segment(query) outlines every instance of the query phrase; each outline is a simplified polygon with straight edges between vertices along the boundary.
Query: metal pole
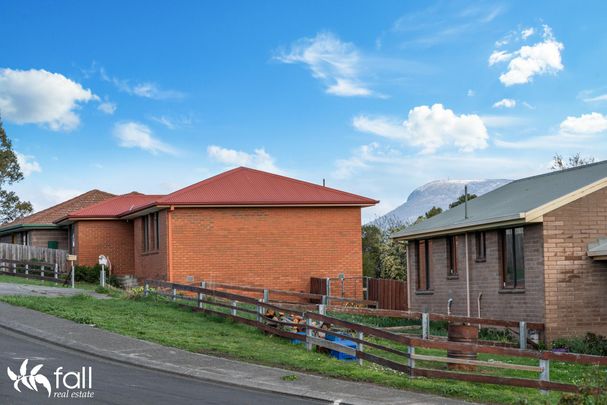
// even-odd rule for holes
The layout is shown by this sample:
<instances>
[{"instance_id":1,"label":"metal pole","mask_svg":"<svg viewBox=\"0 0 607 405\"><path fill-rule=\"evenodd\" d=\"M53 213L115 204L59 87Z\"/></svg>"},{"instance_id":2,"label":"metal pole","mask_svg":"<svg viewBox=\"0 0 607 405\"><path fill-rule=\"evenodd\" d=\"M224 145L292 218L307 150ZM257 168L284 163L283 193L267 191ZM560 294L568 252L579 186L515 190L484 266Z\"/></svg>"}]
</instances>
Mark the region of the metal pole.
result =
<instances>
[{"instance_id":1,"label":"metal pole","mask_svg":"<svg viewBox=\"0 0 607 405\"><path fill-rule=\"evenodd\" d=\"M59 274L58 267L58 263L55 263L54 268L54 278L57 279L58 279L58 272Z\"/></svg>"},{"instance_id":2,"label":"metal pole","mask_svg":"<svg viewBox=\"0 0 607 405\"><path fill-rule=\"evenodd\" d=\"M471 313L470 290L470 283L469 266L468 237L468 233L465 233L465 260L466 282L466 288L467 310L467 317L471 317Z\"/></svg>"},{"instance_id":3,"label":"metal pole","mask_svg":"<svg viewBox=\"0 0 607 405\"><path fill-rule=\"evenodd\" d=\"M75 288L75 269L74 262L72 259L71 264L71 288Z\"/></svg>"},{"instance_id":4,"label":"metal pole","mask_svg":"<svg viewBox=\"0 0 607 405\"><path fill-rule=\"evenodd\" d=\"M172 288L172 301L176 301L176 298L177 292L176 288Z\"/></svg>"},{"instance_id":5,"label":"metal pole","mask_svg":"<svg viewBox=\"0 0 607 405\"><path fill-rule=\"evenodd\" d=\"M318 306L318 311L320 315L326 315L326 306L322 304Z\"/></svg>"},{"instance_id":6,"label":"metal pole","mask_svg":"<svg viewBox=\"0 0 607 405\"><path fill-rule=\"evenodd\" d=\"M525 321L520 321L519 324L519 345L520 349L524 350L527 349L527 326Z\"/></svg>"},{"instance_id":7,"label":"metal pole","mask_svg":"<svg viewBox=\"0 0 607 405\"><path fill-rule=\"evenodd\" d=\"M548 360L540 359L539 365L542 370L540 376L540 381L550 381L550 361ZM540 391L543 395L547 395L549 391L545 390L540 390Z\"/></svg>"},{"instance_id":8,"label":"metal pole","mask_svg":"<svg viewBox=\"0 0 607 405\"><path fill-rule=\"evenodd\" d=\"M308 337L312 337L312 329L310 328L312 325L312 320L309 318L307 318L306 321L306 348L308 351L312 351L313 347L312 343L308 341Z\"/></svg>"},{"instance_id":9,"label":"metal pole","mask_svg":"<svg viewBox=\"0 0 607 405\"><path fill-rule=\"evenodd\" d=\"M238 315L237 314L237 301L232 301L231 315L234 316Z\"/></svg>"},{"instance_id":10,"label":"metal pole","mask_svg":"<svg viewBox=\"0 0 607 405\"><path fill-rule=\"evenodd\" d=\"M257 322L261 322L262 320L262 308L258 303L256 307L257 309ZM261 299L259 299L258 302L263 302L263 300Z\"/></svg>"},{"instance_id":11,"label":"metal pole","mask_svg":"<svg viewBox=\"0 0 607 405\"><path fill-rule=\"evenodd\" d=\"M357 351L362 352L364 351L364 347L363 343L357 343ZM364 336L363 332L359 331L357 334L357 338L360 340L364 340ZM358 360L359 365L362 366L363 364L363 360L364 359L360 358Z\"/></svg>"},{"instance_id":12,"label":"metal pole","mask_svg":"<svg viewBox=\"0 0 607 405\"><path fill-rule=\"evenodd\" d=\"M429 339L429 315L427 312L423 312L425 313L422 313L422 339Z\"/></svg>"},{"instance_id":13,"label":"metal pole","mask_svg":"<svg viewBox=\"0 0 607 405\"><path fill-rule=\"evenodd\" d=\"M29 266L27 263L25 266L25 274L28 275L29 273Z\"/></svg>"},{"instance_id":14,"label":"metal pole","mask_svg":"<svg viewBox=\"0 0 607 405\"><path fill-rule=\"evenodd\" d=\"M44 265L41 266L40 276L43 277L44 277L45 274L44 269Z\"/></svg>"},{"instance_id":15,"label":"metal pole","mask_svg":"<svg viewBox=\"0 0 607 405\"><path fill-rule=\"evenodd\" d=\"M199 293L199 299L200 305L199 303L199 308L203 308L204 307L202 301L206 300L205 299L205 294L201 293ZM204 289L206 289L206 281L201 281L200 283L200 287Z\"/></svg>"},{"instance_id":16,"label":"metal pole","mask_svg":"<svg viewBox=\"0 0 607 405\"><path fill-rule=\"evenodd\" d=\"M415 360L413 357L415 354L415 348L416 347L408 345L408 356L409 354L408 360L408 364L410 376L414 376Z\"/></svg>"},{"instance_id":17,"label":"metal pole","mask_svg":"<svg viewBox=\"0 0 607 405\"><path fill-rule=\"evenodd\" d=\"M144 297L147 297L149 294L149 285L147 281L147 279L144 284Z\"/></svg>"},{"instance_id":18,"label":"metal pole","mask_svg":"<svg viewBox=\"0 0 607 405\"><path fill-rule=\"evenodd\" d=\"M268 303L269 301L269 291L268 289L264 289L263 292L263 301L264 303Z\"/></svg>"},{"instance_id":19,"label":"metal pole","mask_svg":"<svg viewBox=\"0 0 607 405\"><path fill-rule=\"evenodd\" d=\"M101 265L100 280L100 285L103 289L104 288L106 283L105 276L105 265Z\"/></svg>"}]
</instances>

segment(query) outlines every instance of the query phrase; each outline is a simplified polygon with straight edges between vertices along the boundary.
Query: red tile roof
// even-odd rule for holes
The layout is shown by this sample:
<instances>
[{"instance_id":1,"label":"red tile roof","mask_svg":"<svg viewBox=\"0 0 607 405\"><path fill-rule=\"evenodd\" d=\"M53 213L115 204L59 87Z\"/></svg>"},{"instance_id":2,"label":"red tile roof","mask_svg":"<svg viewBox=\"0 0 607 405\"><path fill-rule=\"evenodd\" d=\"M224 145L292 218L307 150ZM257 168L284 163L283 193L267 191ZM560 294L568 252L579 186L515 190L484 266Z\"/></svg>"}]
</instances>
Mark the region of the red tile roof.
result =
<instances>
[{"instance_id":1,"label":"red tile roof","mask_svg":"<svg viewBox=\"0 0 607 405\"><path fill-rule=\"evenodd\" d=\"M163 196L161 195L146 195L136 192L132 192L127 194L116 196L99 203L71 213L56 221L59 222L69 219L100 218L116 218L123 214L125 214L136 208L150 203Z\"/></svg>"},{"instance_id":2,"label":"red tile roof","mask_svg":"<svg viewBox=\"0 0 607 405\"><path fill-rule=\"evenodd\" d=\"M225 172L164 196L156 201L156 205L357 205L366 206L378 204L376 200L311 183L275 174L243 167L239 167Z\"/></svg>"},{"instance_id":3,"label":"red tile roof","mask_svg":"<svg viewBox=\"0 0 607 405\"><path fill-rule=\"evenodd\" d=\"M56 205L30 215L2 225L0 229L11 228L20 225L51 225L57 220L73 212L103 201L116 195L95 189L94 189Z\"/></svg>"}]
</instances>

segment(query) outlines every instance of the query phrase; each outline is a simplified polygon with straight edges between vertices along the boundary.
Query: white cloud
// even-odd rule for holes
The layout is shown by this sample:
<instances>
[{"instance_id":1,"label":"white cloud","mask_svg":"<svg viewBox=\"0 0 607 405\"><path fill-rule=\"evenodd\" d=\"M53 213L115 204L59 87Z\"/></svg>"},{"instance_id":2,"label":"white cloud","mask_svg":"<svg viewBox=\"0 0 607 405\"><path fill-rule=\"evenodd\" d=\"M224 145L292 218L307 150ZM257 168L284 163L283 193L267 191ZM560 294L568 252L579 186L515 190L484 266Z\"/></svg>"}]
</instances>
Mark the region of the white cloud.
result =
<instances>
[{"instance_id":1,"label":"white cloud","mask_svg":"<svg viewBox=\"0 0 607 405\"><path fill-rule=\"evenodd\" d=\"M583 98L583 101L586 102L596 102L607 101L607 94L604 94L596 96L589 97L591 96Z\"/></svg>"},{"instance_id":2,"label":"white cloud","mask_svg":"<svg viewBox=\"0 0 607 405\"><path fill-rule=\"evenodd\" d=\"M136 122L122 122L115 125L113 131L114 135L119 141L119 146L127 148L139 148L155 154L161 153L176 154L177 152L173 147L155 138L150 128L143 124Z\"/></svg>"},{"instance_id":3,"label":"white cloud","mask_svg":"<svg viewBox=\"0 0 607 405\"><path fill-rule=\"evenodd\" d=\"M44 125L54 131L69 131L78 127L80 120L76 111L79 107L79 103L85 103L99 98L88 89L84 89L79 83L73 81L58 73L52 73L45 70L38 70L34 69L26 70L0 69L0 113L6 120L19 124L37 124Z\"/></svg>"},{"instance_id":4,"label":"white cloud","mask_svg":"<svg viewBox=\"0 0 607 405\"><path fill-rule=\"evenodd\" d=\"M102 80L112 83L115 86L121 91L129 94L145 98L158 100L177 99L181 99L185 97L184 93L179 91L160 88L156 83L150 82L133 83L129 80L121 79L109 75L102 66L99 71Z\"/></svg>"},{"instance_id":5,"label":"white cloud","mask_svg":"<svg viewBox=\"0 0 607 405\"><path fill-rule=\"evenodd\" d=\"M516 105L516 100L512 99L505 98L493 104L494 109L495 108L514 108Z\"/></svg>"},{"instance_id":6,"label":"white cloud","mask_svg":"<svg viewBox=\"0 0 607 405\"><path fill-rule=\"evenodd\" d=\"M44 201L43 205L46 206L54 205L60 203L84 193L84 191L75 189L59 188L45 186L40 190Z\"/></svg>"},{"instance_id":7,"label":"white cloud","mask_svg":"<svg viewBox=\"0 0 607 405\"><path fill-rule=\"evenodd\" d=\"M313 76L326 84L326 92L334 95L347 97L358 96L369 96L374 94L360 79L361 56L354 44L342 41L336 36L330 32L319 33L313 38L303 38L292 44L289 52L281 51L274 59L289 64L302 63L308 66Z\"/></svg>"},{"instance_id":8,"label":"white cloud","mask_svg":"<svg viewBox=\"0 0 607 405\"><path fill-rule=\"evenodd\" d=\"M472 114L468 115L462 114L458 116L452 110L444 108L442 104L435 104L431 106L418 106L409 111L408 118L403 122L399 122L393 119L382 117L373 118L362 115L353 118L353 126L359 131L371 133L384 137L405 142L411 145L422 147L422 153L433 153L443 146L454 144L460 151L468 152L478 149L484 149L487 145L488 134L484 123L478 115Z\"/></svg>"},{"instance_id":9,"label":"white cloud","mask_svg":"<svg viewBox=\"0 0 607 405\"><path fill-rule=\"evenodd\" d=\"M246 166L265 171L276 173L282 173L283 171L276 166L273 157L262 148L255 149L253 153L249 153L242 151L220 147L221 146L212 145L207 147L207 153L210 158L217 162L231 166Z\"/></svg>"},{"instance_id":10,"label":"white cloud","mask_svg":"<svg viewBox=\"0 0 607 405\"><path fill-rule=\"evenodd\" d=\"M573 134L595 134L605 132L607 131L607 116L596 112L588 114L583 114L579 117L569 116L560 124L560 128L561 132Z\"/></svg>"},{"instance_id":11,"label":"white cloud","mask_svg":"<svg viewBox=\"0 0 607 405\"><path fill-rule=\"evenodd\" d=\"M471 89L470 88L467 92L467 96L470 97L476 96L475 95L475 91Z\"/></svg>"},{"instance_id":12,"label":"white cloud","mask_svg":"<svg viewBox=\"0 0 607 405\"><path fill-rule=\"evenodd\" d=\"M515 116L501 115L483 115L479 117L488 128L499 128L519 126L523 125L528 124L528 119L520 117Z\"/></svg>"},{"instance_id":13,"label":"white cloud","mask_svg":"<svg viewBox=\"0 0 607 405\"><path fill-rule=\"evenodd\" d=\"M534 34L535 32L534 28L530 27L522 30L520 35L523 40L525 40Z\"/></svg>"},{"instance_id":14,"label":"white cloud","mask_svg":"<svg viewBox=\"0 0 607 405\"><path fill-rule=\"evenodd\" d=\"M99 110L106 114L111 115L116 111L117 107L116 103L114 103L109 101L105 101L101 103L100 103L98 107L98 111Z\"/></svg>"},{"instance_id":15,"label":"white cloud","mask_svg":"<svg viewBox=\"0 0 607 405\"><path fill-rule=\"evenodd\" d=\"M564 48L563 44L557 41L554 37L550 28L544 24L543 40L531 46L526 45L514 52L510 53L503 51L494 51L489 58L489 66L499 63L504 62L509 60L507 72L500 75L499 80L506 86L528 83L532 81L533 77L537 75L555 74L564 68L561 57L561 52Z\"/></svg>"},{"instance_id":16,"label":"white cloud","mask_svg":"<svg viewBox=\"0 0 607 405\"><path fill-rule=\"evenodd\" d=\"M561 122L557 133L553 134L534 137L518 141L495 140L495 145L499 147L511 149L532 149L553 150L556 144L560 149L567 148L579 153L580 149L595 152L600 148L601 142L599 142L601 135L607 133L607 116L594 112L589 114L583 114L578 117L570 116Z\"/></svg>"},{"instance_id":17,"label":"white cloud","mask_svg":"<svg viewBox=\"0 0 607 405\"><path fill-rule=\"evenodd\" d=\"M42 169L39 163L36 161L34 156L29 155L25 155L15 151L16 158L17 156L17 161L20 167L24 177L29 177L32 173L37 172L42 172Z\"/></svg>"},{"instance_id":18,"label":"white cloud","mask_svg":"<svg viewBox=\"0 0 607 405\"><path fill-rule=\"evenodd\" d=\"M398 150L380 146L376 141L372 143L358 147L349 158L336 160L335 165L336 168L332 175L335 179L345 179L350 177L357 172L363 169L368 169L374 164L385 164L391 162L395 163L400 160L402 155Z\"/></svg>"},{"instance_id":19,"label":"white cloud","mask_svg":"<svg viewBox=\"0 0 607 405\"><path fill-rule=\"evenodd\" d=\"M507 61L513 58L515 56L514 55L505 51L494 51L490 56L489 61L488 60L489 66L491 66L498 63Z\"/></svg>"},{"instance_id":20,"label":"white cloud","mask_svg":"<svg viewBox=\"0 0 607 405\"><path fill-rule=\"evenodd\" d=\"M192 125L192 118L190 117L182 116L174 118L163 115L161 116L151 116L150 119L164 126L168 129L173 130L179 129L184 127L188 127Z\"/></svg>"}]
</instances>

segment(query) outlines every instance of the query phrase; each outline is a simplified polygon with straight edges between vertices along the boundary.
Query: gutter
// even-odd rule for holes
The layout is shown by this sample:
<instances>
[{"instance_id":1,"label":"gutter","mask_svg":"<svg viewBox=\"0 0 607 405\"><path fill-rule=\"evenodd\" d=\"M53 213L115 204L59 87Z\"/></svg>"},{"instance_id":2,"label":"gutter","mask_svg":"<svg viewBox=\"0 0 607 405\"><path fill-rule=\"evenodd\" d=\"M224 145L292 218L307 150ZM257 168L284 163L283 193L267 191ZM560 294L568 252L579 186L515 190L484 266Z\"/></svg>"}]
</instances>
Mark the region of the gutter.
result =
<instances>
[{"instance_id":1,"label":"gutter","mask_svg":"<svg viewBox=\"0 0 607 405\"><path fill-rule=\"evenodd\" d=\"M0 228L0 235L8 234L16 232L22 229L28 230L41 229L59 229L61 226L54 224L19 224L3 228Z\"/></svg>"},{"instance_id":2,"label":"gutter","mask_svg":"<svg viewBox=\"0 0 607 405\"><path fill-rule=\"evenodd\" d=\"M472 221L462 224L440 227L424 231L406 233L406 232L399 235L393 234L390 238L397 240L405 240L405 241L417 239L428 238L447 235L480 230L490 229L526 223L532 221L527 221L523 212L519 214L510 216L495 218L491 219L491 222L483 221Z\"/></svg>"}]
</instances>

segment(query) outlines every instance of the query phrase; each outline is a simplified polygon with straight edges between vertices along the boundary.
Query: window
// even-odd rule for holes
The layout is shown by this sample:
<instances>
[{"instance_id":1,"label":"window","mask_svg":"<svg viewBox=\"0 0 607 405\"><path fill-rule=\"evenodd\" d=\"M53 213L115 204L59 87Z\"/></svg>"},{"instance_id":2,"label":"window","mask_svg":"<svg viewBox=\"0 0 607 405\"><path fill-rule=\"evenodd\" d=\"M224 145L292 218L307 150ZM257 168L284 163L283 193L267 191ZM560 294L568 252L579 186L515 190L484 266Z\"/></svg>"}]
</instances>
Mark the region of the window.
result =
<instances>
[{"instance_id":1,"label":"window","mask_svg":"<svg viewBox=\"0 0 607 405\"><path fill-rule=\"evenodd\" d=\"M417 262L417 290L430 290L431 284L430 286L431 258L431 254L432 242L429 240L421 240L417 242L418 259Z\"/></svg>"},{"instance_id":2,"label":"window","mask_svg":"<svg viewBox=\"0 0 607 405\"><path fill-rule=\"evenodd\" d=\"M502 241L502 284L503 288L524 288L524 232L522 227L504 230Z\"/></svg>"},{"instance_id":3,"label":"window","mask_svg":"<svg viewBox=\"0 0 607 405\"><path fill-rule=\"evenodd\" d=\"M158 233L159 235L158 212L149 214L142 218L142 228L143 252L147 252L154 251L159 249L159 242Z\"/></svg>"},{"instance_id":4,"label":"window","mask_svg":"<svg viewBox=\"0 0 607 405\"><path fill-rule=\"evenodd\" d=\"M458 275L457 260L457 236L449 236L446 240L447 259L448 271L448 276L455 277Z\"/></svg>"},{"instance_id":5,"label":"window","mask_svg":"<svg viewBox=\"0 0 607 405\"><path fill-rule=\"evenodd\" d=\"M477 262L481 262L486 260L486 235L484 231L481 231L476 233L475 237L476 253L476 260Z\"/></svg>"}]
</instances>

